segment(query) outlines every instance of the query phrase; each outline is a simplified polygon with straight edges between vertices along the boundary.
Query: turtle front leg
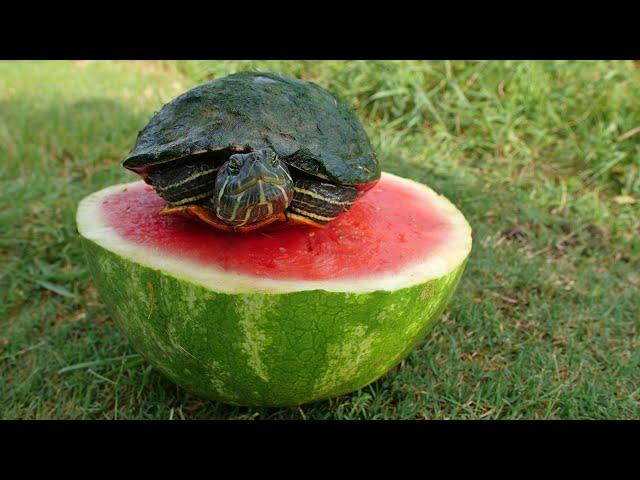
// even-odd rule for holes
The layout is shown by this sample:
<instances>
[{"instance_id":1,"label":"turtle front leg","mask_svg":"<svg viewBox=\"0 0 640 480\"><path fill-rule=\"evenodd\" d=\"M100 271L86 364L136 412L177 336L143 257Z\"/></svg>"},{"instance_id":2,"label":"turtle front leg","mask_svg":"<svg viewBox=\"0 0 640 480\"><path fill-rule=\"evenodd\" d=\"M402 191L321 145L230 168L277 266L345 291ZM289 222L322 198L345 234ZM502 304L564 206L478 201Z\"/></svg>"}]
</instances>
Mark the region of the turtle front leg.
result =
<instances>
[{"instance_id":1,"label":"turtle front leg","mask_svg":"<svg viewBox=\"0 0 640 480\"><path fill-rule=\"evenodd\" d=\"M173 166L161 169L148 175L148 180L156 192L161 197L172 207L176 207L190 204L201 201L213 197L215 188L215 182L218 168L207 162L200 162L178 166Z\"/></svg>"},{"instance_id":2,"label":"turtle front leg","mask_svg":"<svg viewBox=\"0 0 640 480\"><path fill-rule=\"evenodd\" d=\"M293 198L287 213L290 223L305 224L317 227L324 227L332 220L349 209L360 196L360 192L351 186L338 185L307 179L295 179Z\"/></svg>"},{"instance_id":3,"label":"turtle front leg","mask_svg":"<svg viewBox=\"0 0 640 480\"><path fill-rule=\"evenodd\" d=\"M148 175L147 181L153 186L156 193L166 201L167 205L160 213L164 215L179 215L191 218L195 218L221 231L233 231L229 226L217 218L210 208L197 204L200 203L206 204L214 197L215 183L218 168L204 162L178 166L173 165L169 168L160 169Z\"/></svg>"}]
</instances>

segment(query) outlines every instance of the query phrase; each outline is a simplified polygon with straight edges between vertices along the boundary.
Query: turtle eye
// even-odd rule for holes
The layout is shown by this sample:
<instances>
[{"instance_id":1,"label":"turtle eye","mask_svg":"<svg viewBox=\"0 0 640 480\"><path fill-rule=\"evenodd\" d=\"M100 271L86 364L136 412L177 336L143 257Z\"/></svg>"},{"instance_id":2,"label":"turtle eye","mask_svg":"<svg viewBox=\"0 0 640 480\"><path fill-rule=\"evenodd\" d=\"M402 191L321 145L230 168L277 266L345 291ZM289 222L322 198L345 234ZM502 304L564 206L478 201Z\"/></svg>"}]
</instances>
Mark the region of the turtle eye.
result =
<instances>
[{"instance_id":1,"label":"turtle eye","mask_svg":"<svg viewBox=\"0 0 640 480\"><path fill-rule=\"evenodd\" d=\"M279 160L279 159L276 153L273 153L271 157L271 162L272 166L276 166Z\"/></svg>"},{"instance_id":2,"label":"turtle eye","mask_svg":"<svg viewBox=\"0 0 640 480\"><path fill-rule=\"evenodd\" d=\"M229 160L227 167L231 174L232 173L238 173L240 169L240 165L239 161L235 158L233 157Z\"/></svg>"}]
</instances>

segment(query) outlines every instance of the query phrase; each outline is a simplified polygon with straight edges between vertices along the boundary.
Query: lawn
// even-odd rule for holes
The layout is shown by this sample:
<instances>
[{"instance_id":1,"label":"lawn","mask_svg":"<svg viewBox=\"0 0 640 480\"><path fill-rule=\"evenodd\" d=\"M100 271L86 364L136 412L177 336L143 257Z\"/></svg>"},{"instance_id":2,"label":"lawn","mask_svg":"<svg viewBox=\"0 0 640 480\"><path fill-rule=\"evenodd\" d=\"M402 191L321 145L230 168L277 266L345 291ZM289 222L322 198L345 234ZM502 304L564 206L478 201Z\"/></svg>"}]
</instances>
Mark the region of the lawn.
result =
<instances>
[{"instance_id":1,"label":"lawn","mask_svg":"<svg viewBox=\"0 0 640 480\"><path fill-rule=\"evenodd\" d=\"M0 418L285 419L397 419L638 418L640 412L640 62L496 62L340 61L288 62L109 62L0 62ZM130 348L97 297L80 246L74 218L77 202L91 191L136 178L118 165L153 112L179 93L208 79L245 69L268 69L315 81L339 95L358 111L385 170L421 181L449 197L465 213L474 230L474 245L468 266L452 303L424 343L386 376L353 394L297 408L269 409L235 407L204 401L173 385Z\"/></svg>"}]
</instances>

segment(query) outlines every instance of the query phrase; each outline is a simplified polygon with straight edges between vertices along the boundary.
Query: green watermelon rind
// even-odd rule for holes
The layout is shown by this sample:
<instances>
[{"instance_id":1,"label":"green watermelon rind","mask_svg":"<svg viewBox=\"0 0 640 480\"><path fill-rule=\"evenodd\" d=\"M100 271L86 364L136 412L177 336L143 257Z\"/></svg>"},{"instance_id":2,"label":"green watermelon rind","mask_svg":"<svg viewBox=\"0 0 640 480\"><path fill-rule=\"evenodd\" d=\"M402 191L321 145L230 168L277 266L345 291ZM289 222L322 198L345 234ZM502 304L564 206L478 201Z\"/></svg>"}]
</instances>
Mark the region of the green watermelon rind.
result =
<instances>
[{"instance_id":1,"label":"green watermelon rind","mask_svg":"<svg viewBox=\"0 0 640 480\"><path fill-rule=\"evenodd\" d=\"M464 245L464 250L457 253L460 260L445 273L434 278L430 272L425 272L422 281L397 289L369 289L358 283L349 291L333 291L317 288L305 289L305 281L296 282L296 291L282 291L282 284L266 288L264 282L253 292L245 276L239 289L236 276L231 276L232 286L202 283L202 277L190 278L188 268L179 275L154 266L154 260L160 253L151 251L145 260L124 255L112 240L102 245L96 240L106 232L97 233L87 226L88 213L78 215L78 226L88 261L99 295L119 327L135 349L176 384L200 396L227 403L248 406L294 406L345 394L363 387L382 376L409 354L433 326L449 302L460 280L471 248L471 232L468 224L455 233L465 239L451 239L454 245ZM460 212L448 209L462 227L464 218ZM84 202L85 208L98 202Z\"/></svg>"}]
</instances>

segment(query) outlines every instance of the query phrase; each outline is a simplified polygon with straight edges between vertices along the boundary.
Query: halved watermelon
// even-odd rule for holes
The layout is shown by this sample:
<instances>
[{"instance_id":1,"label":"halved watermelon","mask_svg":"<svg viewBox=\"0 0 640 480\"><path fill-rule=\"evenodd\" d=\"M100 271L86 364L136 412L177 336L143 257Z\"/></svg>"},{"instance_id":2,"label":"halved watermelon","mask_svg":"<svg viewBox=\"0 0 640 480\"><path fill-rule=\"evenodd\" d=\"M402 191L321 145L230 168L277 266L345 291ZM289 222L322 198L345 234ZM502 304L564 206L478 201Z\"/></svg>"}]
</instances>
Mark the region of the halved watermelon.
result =
<instances>
[{"instance_id":1,"label":"halved watermelon","mask_svg":"<svg viewBox=\"0 0 640 480\"><path fill-rule=\"evenodd\" d=\"M416 182L385 173L377 185L326 228L276 226L264 231L241 234L222 233L185 218L158 215L164 203L143 181L109 187L87 196L79 205L77 223L98 292L134 348L176 383L199 395L232 404L281 406L301 404L353 391L372 382L402 360L425 335L450 300L464 268L471 248L471 228L460 211L444 197Z\"/></svg>"}]
</instances>

